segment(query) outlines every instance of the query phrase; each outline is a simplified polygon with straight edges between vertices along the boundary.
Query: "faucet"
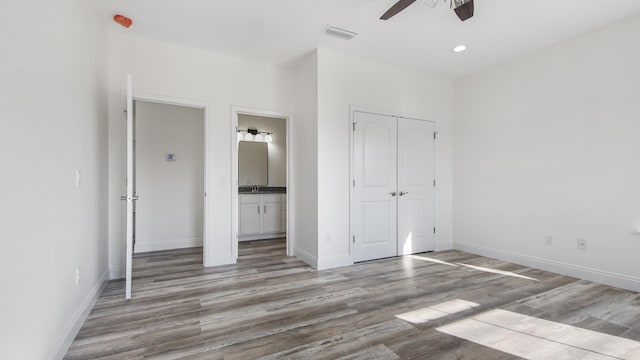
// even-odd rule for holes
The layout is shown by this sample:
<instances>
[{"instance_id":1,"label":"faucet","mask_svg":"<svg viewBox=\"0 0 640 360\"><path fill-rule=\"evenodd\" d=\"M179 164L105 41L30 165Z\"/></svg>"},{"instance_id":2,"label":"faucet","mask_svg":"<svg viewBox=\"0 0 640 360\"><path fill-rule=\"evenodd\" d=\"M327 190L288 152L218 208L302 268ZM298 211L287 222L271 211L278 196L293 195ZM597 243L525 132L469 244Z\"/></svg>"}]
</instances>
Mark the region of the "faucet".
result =
<instances>
[{"instance_id":1,"label":"faucet","mask_svg":"<svg viewBox=\"0 0 640 360\"><path fill-rule=\"evenodd\" d=\"M259 191L258 186L259 185L252 185L251 188L251 192L257 192Z\"/></svg>"}]
</instances>

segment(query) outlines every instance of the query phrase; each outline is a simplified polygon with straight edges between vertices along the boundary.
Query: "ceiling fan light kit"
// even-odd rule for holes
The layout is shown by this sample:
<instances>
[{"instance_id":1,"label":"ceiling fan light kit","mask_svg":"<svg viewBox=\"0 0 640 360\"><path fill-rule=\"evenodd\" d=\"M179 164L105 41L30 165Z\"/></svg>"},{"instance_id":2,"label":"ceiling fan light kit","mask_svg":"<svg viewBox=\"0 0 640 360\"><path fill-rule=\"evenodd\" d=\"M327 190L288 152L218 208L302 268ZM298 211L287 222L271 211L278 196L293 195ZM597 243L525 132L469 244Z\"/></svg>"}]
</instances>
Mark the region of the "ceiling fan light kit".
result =
<instances>
[{"instance_id":1,"label":"ceiling fan light kit","mask_svg":"<svg viewBox=\"0 0 640 360\"><path fill-rule=\"evenodd\" d=\"M474 16L474 0L450 0L450 6L461 21L465 21ZM380 17L381 20L388 20L418 0L399 0ZM423 2L426 6L435 7L440 0L423 0ZM445 3L447 0L443 0Z\"/></svg>"}]
</instances>

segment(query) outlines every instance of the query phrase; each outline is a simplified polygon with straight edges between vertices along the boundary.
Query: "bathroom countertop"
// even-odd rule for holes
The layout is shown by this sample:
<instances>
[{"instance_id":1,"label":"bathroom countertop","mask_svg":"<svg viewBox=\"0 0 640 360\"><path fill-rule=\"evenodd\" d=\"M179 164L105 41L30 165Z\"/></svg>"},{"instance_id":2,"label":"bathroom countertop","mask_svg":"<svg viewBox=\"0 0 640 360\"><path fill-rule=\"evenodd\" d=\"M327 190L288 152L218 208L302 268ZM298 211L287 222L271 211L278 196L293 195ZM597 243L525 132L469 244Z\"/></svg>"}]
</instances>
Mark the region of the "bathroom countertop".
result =
<instances>
[{"instance_id":1,"label":"bathroom countertop","mask_svg":"<svg viewBox=\"0 0 640 360\"><path fill-rule=\"evenodd\" d=\"M260 186L258 187L258 191L251 191L251 187L249 186L242 186L238 187L238 193L241 194L285 194L286 192L286 187L278 187Z\"/></svg>"}]
</instances>

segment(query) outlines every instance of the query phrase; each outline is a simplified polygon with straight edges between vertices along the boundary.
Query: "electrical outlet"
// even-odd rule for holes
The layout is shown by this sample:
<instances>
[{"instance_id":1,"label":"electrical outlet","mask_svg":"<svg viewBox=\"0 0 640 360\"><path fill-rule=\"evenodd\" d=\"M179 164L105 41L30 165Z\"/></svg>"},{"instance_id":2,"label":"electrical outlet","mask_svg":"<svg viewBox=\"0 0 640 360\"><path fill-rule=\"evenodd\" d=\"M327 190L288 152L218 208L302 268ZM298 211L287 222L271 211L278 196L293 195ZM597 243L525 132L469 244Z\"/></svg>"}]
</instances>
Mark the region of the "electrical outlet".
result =
<instances>
[{"instance_id":1,"label":"electrical outlet","mask_svg":"<svg viewBox=\"0 0 640 360\"><path fill-rule=\"evenodd\" d=\"M76 285L79 285L80 281L80 269L78 266L76 269L76 275L75 279Z\"/></svg>"},{"instance_id":2,"label":"electrical outlet","mask_svg":"<svg viewBox=\"0 0 640 360\"><path fill-rule=\"evenodd\" d=\"M585 239L578 238L577 241L577 248L578 250L587 251L587 240Z\"/></svg>"},{"instance_id":3,"label":"electrical outlet","mask_svg":"<svg viewBox=\"0 0 640 360\"><path fill-rule=\"evenodd\" d=\"M551 246L553 245L553 239L551 235L546 235L545 238L545 244Z\"/></svg>"}]
</instances>

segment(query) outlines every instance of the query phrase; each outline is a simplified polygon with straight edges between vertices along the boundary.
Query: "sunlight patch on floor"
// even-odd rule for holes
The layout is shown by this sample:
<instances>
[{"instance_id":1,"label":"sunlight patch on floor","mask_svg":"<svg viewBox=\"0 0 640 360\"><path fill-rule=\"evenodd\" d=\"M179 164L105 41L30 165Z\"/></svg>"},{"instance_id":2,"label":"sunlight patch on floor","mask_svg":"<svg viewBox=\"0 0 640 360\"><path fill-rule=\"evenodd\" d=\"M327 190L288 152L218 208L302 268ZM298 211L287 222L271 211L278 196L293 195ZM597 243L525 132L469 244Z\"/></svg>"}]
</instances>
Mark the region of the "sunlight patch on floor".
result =
<instances>
[{"instance_id":1,"label":"sunlight patch on floor","mask_svg":"<svg viewBox=\"0 0 640 360\"><path fill-rule=\"evenodd\" d=\"M407 257L412 259L434 263L444 265L455 267L461 266L475 270L497 274L514 277L535 281L540 281L534 278L518 274L513 272L501 270L494 269L486 267L479 266L466 264L462 263L453 263L421 255L408 255Z\"/></svg>"},{"instance_id":2,"label":"sunlight patch on floor","mask_svg":"<svg viewBox=\"0 0 640 360\"><path fill-rule=\"evenodd\" d=\"M462 266L476 270L492 273L508 276L520 278L529 280L538 281L540 280L533 278L522 275L512 272L494 269L474 265L470 265L461 263L457 263L457 265Z\"/></svg>"},{"instance_id":3,"label":"sunlight patch on floor","mask_svg":"<svg viewBox=\"0 0 640 360\"><path fill-rule=\"evenodd\" d=\"M471 341L478 344L527 359L552 359L556 360L571 359L640 359L640 342L560 323L537 318L499 309L495 309L436 329L441 332Z\"/></svg>"},{"instance_id":4,"label":"sunlight patch on floor","mask_svg":"<svg viewBox=\"0 0 640 360\"><path fill-rule=\"evenodd\" d=\"M453 314L471 309L480 305L479 304L464 300L456 299L431 306L408 312L396 315L394 316L396 317L415 324L427 323L426 322L444 317Z\"/></svg>"}]
</instances>

